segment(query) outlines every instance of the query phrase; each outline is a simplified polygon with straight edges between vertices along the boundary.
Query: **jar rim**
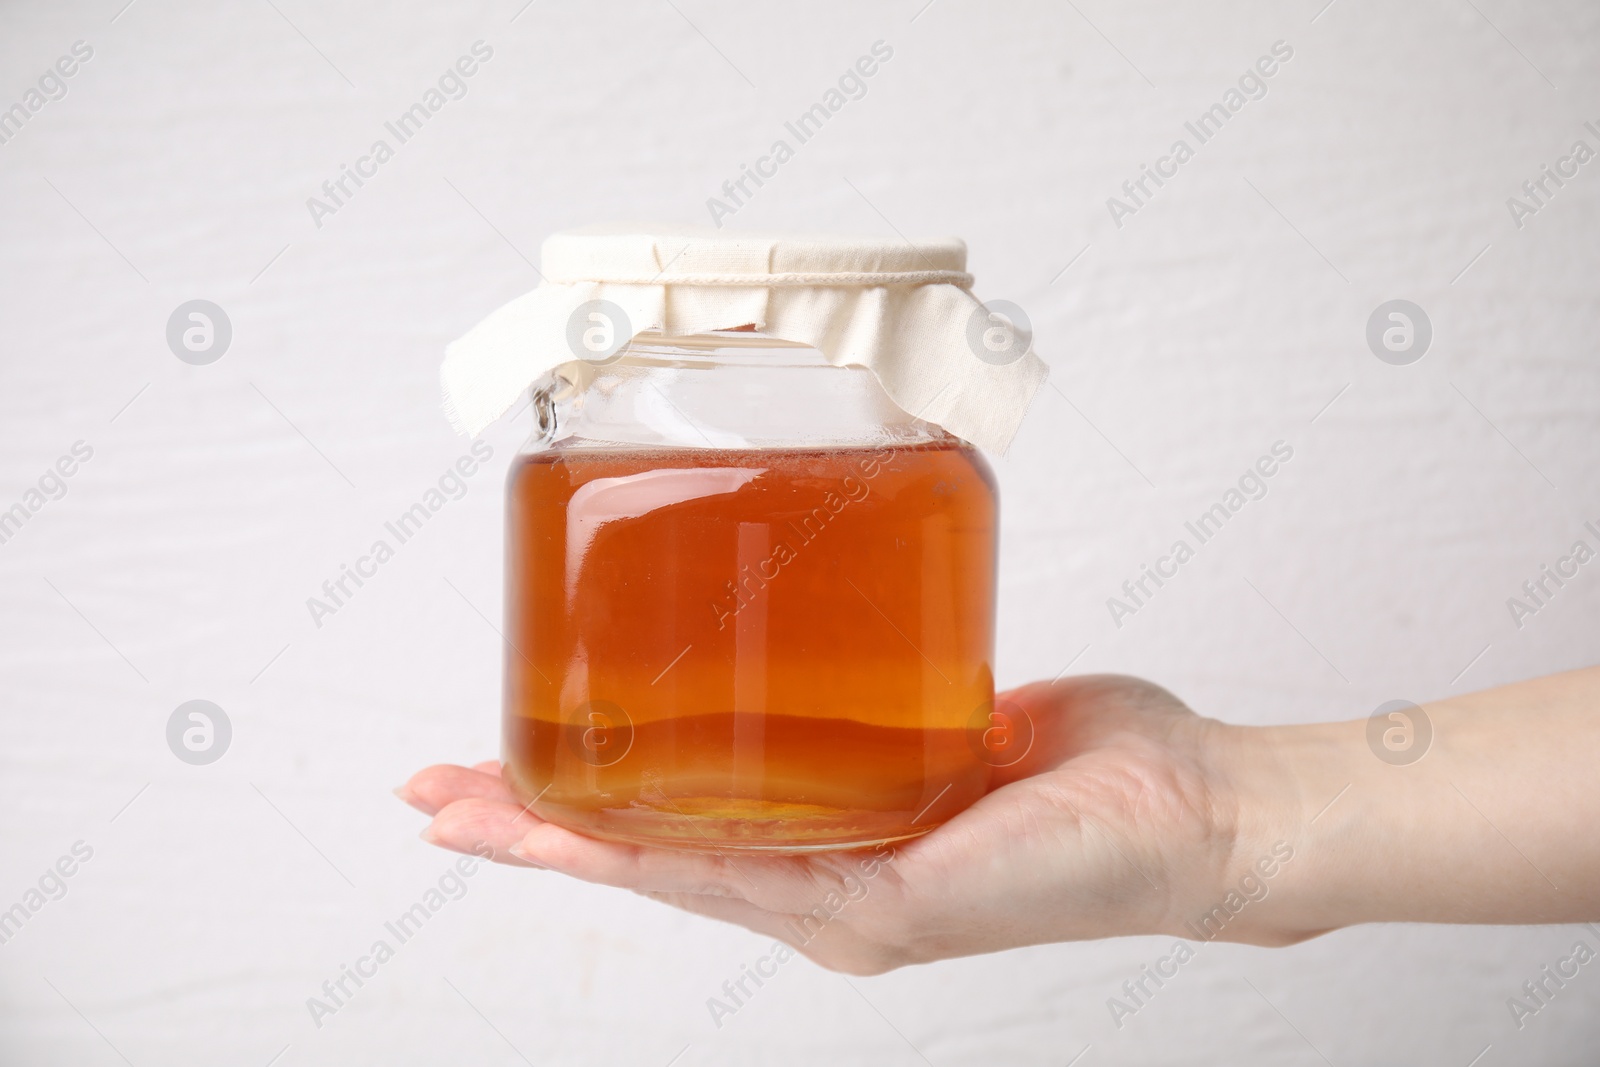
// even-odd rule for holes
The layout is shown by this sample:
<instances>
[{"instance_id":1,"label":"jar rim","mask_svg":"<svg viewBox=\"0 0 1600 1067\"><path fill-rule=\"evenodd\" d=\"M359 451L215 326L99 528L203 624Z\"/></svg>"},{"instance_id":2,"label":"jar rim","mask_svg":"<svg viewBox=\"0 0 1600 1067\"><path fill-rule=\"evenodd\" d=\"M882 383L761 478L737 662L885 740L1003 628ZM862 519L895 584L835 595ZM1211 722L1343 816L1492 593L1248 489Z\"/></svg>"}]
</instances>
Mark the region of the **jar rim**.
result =
<instances>
[{"instance_id":1,"label":"jar rim","mask_svg":"<svg viewBox=\"0 0 1600 1067\"><path fill-rule=\"evenodd\" d=\"M721 348L755 348L816 349L807 343L778 337L752 329L725 329L692 334L672 335L652 330L642 331L634 336L628 344L650 347L705 350Z\"/></svg>"},{"instance_id":2,"label":"jar rim","mask_svg":"<svg viewBox=\"0 0 1600 1067\"><path fill-rule=\"evenodd\" d=\"M824 368L872 373L863 364L833 364L823 352L811 345L748 330L722 330L696 334L672 335L656 332L643 332L635 336L612 358L591 372L591 376L603 376L608 369L635 367L670 367L705 370L722 367Z\"/></svg>"}]
</instances>

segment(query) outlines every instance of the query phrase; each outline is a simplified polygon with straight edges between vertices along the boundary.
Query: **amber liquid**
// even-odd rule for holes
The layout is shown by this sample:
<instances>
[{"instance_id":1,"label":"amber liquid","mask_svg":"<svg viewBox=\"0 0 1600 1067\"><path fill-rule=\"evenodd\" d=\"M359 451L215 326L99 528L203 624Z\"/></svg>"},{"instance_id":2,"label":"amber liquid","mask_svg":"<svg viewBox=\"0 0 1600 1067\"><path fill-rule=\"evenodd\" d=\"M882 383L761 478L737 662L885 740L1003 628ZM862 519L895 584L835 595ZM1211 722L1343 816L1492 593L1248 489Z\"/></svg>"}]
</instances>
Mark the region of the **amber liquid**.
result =
<instances>
[{"instance_id":1,"label":"amber liquid","mask_svg":"<svg viewBox=\"0 0 1600 1067\"><path fill-rule=\"evenodd\" d=\"M975 450L954 442L882 449L624 451L571 445L519 458L509 478L505 772L514 789L545 819L594 836L701 850L760 849L787 851L849 847L916 836L952 816L985 793L990 765L972 742L991 702L997 499L992 473Z\"/></svg>"}]
</instances>

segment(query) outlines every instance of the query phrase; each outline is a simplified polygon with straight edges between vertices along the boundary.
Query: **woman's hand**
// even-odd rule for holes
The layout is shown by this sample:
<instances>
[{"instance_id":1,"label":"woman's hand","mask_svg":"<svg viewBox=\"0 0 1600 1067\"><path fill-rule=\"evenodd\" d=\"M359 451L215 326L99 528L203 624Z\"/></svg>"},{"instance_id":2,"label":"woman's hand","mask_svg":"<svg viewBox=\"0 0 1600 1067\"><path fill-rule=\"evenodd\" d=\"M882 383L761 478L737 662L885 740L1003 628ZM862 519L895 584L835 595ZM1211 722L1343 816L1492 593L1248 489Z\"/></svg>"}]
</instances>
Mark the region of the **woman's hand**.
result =
<instances>
[{"instance_id":1,"label":"woman's hand","mask_svg":"<svg viewBox=\"0 0 1600 1067\"><path fill-rule=\"evenodd\" d=\"M1600 777L1592 769L1600 746L1600 668L1589 668L1396 711L1387 704L1369 719L1299 726L1236 727L1199 717L1166 691L1135 678L1095 676L1029 685L1004 695L1031 717L1036 741L1024 760L996 773L991 793L931 833L889 849L809 855L699 854L596 841L537 820L520 806L501 782L497 765L429 767L398 792L434 819L424 837L459 852L487 843L502 861L547 867L582 879L618 886L774 937L830 969L869 975L907 964L1046 942L1147 933L1278 946L1361 922L1560 923L1600 921Z\"/></svg>"},{"instance_id":2,"label":"woman's hand","mask_svg":"<svg viewBox=\"0 0 1600 1067\"><path fill-rule=\"evenodd\" d=\"M485 842L501 860L542 866L585 880L626 888L698 914L733 922L786 943L826 967L854 974L877 974L902 965L1038 943L1136 933L1175 932L1218 902L1235 876L1235 851L1241 828L1238 801L1217 757L1230 746L1217 743L1228 728L1198 716L1160 687L1128 677L1094 676L1031 685L1004 695L1032 718L1035 742L1024 760L997 773L992 790L979 802L925 836L876 850L775 857L748 853L700 854L594 840L537 819L512 797L493 762L472 769L442 765L421 771L398 793L433 819L424 838L464 853Z\"/></svg>"}]
</instances>

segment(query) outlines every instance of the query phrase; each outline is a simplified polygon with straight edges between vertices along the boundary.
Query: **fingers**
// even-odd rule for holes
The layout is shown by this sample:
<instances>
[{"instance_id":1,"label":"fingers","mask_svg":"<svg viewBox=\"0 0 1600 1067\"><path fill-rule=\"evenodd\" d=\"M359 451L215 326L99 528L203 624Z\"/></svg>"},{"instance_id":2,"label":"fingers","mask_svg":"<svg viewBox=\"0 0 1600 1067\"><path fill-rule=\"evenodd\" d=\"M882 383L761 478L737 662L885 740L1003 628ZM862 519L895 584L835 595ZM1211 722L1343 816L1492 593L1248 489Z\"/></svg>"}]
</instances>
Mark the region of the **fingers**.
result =
<instances>
[{"instance_id":1,"label":"fingers","mask_svg":"<svg viewBox=\"0 0 1600 1067\"><path fill-rule=\"evenodd\" d=\"M586 881L644 892L677 893L743 898L752 886L736 884L745 881L729 860L720 856L663 849L646 848L590 838L544 822L525 833L513 852L518 856Z\"/></svg>"},{"instance_id":2,"label":"fingers","mask_svg":"<svg viewBox=\"0 0 1600 1067\"><path fill-rule=\"evenodd\" d=\"M485 763L471 769L447 764L436 765L418 772L404 785L395 790L396 795L413 807L428 815L434 815L454 801L469 798L477 798L516 803L515 798L499 775L497 763ZM493 773L486 771L487 766L494 768Z\"/></svg>"},{"instance_id":3,"label":"fingers","mask_svg":"<svg viewBox=\"0 0 1600 1067\"><path fill-rule=\"evenodd\" d=\"M808 858L699 853L667 848L641 847L593 839L550 824L543 824L530 830L514 852L522 857L580 879L642 892L678 893L746 900L760 909L777 912L802 910L823 897L838 880L823 864Z\"/></svg>"},{"instance_id":4,"label":"fingers","mask_svg":"<svg viewBox=\"0 0 1600 1067\"><path fill-rule=\"evenodd\" d=\"M500 765L489 760L472 768L439 764L419 772L395 793L408 803L435 818L421 836L432 844L462 853L479 854L486 844L497 862L555 869L580 879L649 894L676 894L746 901L758 910L784 914L805 912L823 899L849 893L843 861L827 855L814 857L705 854L666 848L641 847L599 840L544 822L525 808L499 776Z\"/></svg>"},{"instance_id":5,"label":"fingers","mask_svg":"<svg viewBox=\"0 0 1600 1067\"><path fill-rule=\"evenodd\" d=\"M845 899L859 881L859 861L837 856L765 856L728 852L709 854L654 847L641 847L593 839L546 822L529 831L514 854L580 879L645 893L682 894L744 900L762 910L778 913L803 913L830 899ZM846 875L856 872L856 881L848 881Z\"/></svg>"},{"instance_id":6,"label":"fingers","mask_svg":"<svg viewBox=\"0 0 1600 1067\"><path fill-rule=\"evenodd\" d=\"M497 862L518 866L531 866L527 860L515 855L513 849L527 833L532 819L517 802L479 798L468 798L449 803L434 818L422 835L423 839L440 847L467 854L482 855L485 844L492 850L490 858Z\"/></svg>"},{"instance_id":7,"label":"fingers","mask_svg":"<svg viewBox=\"0 0 1600 1067\"><path fill-rule=\"evenodd\" d=\"M663 848L647 848L594 839L545 822L528 812L500 779L498 763L488 762L469 768L441 764L421 771L395 793L434 818L421 837L439 847L509 865L553 869L583 880L628 889L692 913L741 926L777 940L826 967L852 974L876 974L896 965L884 952L839 924L819 939L811 928L856 894L861 882L846 882L846 859L833 856L797 857L711 855Z\"/></svg>"}]
</instances>

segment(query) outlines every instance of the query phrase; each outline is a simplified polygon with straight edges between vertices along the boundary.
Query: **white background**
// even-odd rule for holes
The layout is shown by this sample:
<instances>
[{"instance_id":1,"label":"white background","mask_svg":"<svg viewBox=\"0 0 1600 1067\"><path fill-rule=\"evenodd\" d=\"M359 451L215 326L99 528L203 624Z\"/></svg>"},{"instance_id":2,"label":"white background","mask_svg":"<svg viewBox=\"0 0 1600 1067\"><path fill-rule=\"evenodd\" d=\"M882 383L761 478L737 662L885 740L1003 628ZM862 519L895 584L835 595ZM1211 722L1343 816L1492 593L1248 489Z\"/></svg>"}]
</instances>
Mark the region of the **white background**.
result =
<instances>
[{"instance_id":1,"label":"white background","mask_svg":"<svg viewBox=\"0 0 1600 1067\"><path fill-rule=\"evenodd\" d=\"M1505 601L1600 519L1599 160L1517 229L1505 201L1600 119L1600 11L1584 0L1358 0L1189 4L736 4L711 0L324 5L298 1L18 3L0 5L0 107L10 106L78 39L95 55L0 154L0 509L81 439L94 458L0 550L0 909L12 905L79 839L94 855L0 952L0 1062L105 1064L596 1063L1067 1064L1220 1063L1591 1064L1600 1027L1600 969L1592 964L1519 1032L1505 1002L1586 930L1361 927L1282 951L1213 944L1119 1031L1105 1002L1171 939L1045 946L850 982L797 960L719 1031L705 1001L767 947L759 937L541 871L486 870L336 1016L316 1029L304 1004L448 867L389 790L422 765L497 753L502 475L526 425L493 428L494 461L335 616L314 628L304 603L466 451L439 414L437 366L444 344L537 279L528 261L552 230L619 218L706 222L706 201L881 38L894 57L730 224L966 237L980 294L1025 306L1053 372L1000 471L1004 521L999 673L1006 685L1071 669L1137 672L1167 685L1207 715L1254 723L1362 717L1388 698L1420 701L1597 661L1600 562L1517 629ZM1118 629L1104 602L1279 439L1295 458L1147 607ZM1294 59L1120 230L1104 203L1280 39ZM494 57L339 213L315 225L304 203L481 38ZM1411 367L1381 364L1363 340L1368 314L1392 297L1417 301L1433 320L1432 348ZM190 367L167 350L164 323L177 304L200 296L227 309L234 341L219 363ZM167 716L194 697L226 708L235 738L221 762L191 768L166 749Z\"/></svg>"}]
</instances>

